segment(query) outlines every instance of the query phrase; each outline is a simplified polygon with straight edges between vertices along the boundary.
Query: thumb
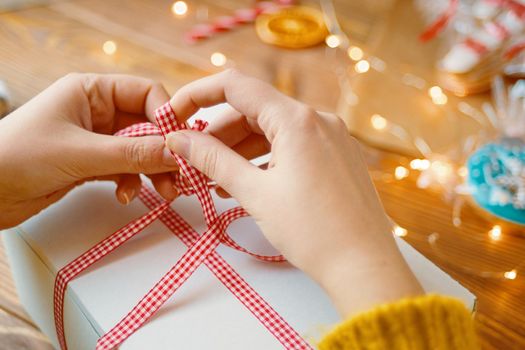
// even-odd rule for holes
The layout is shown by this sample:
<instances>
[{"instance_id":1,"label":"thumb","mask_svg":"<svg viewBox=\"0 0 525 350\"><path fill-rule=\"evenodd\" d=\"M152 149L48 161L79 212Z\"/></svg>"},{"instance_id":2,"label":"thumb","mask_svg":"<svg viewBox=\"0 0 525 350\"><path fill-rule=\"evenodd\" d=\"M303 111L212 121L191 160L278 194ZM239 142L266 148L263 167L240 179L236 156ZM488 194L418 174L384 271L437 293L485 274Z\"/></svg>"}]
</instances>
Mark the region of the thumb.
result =
<instances>
[{"instance_id":1,"label":"thumb","mask_svg":"<svg viewBox=\"0 0 525 350\"><path fill-rule=\"evenodd\" d=\"M159 136L129 137L123 137L95 134L90 134L88 140L81 138L87 145L80 147L79 153L81 153L79 159L83 164L83 168L86 176L100 176L125 173L137 173L152 174L175 171L178 169L176 161L165 146L163 138Z\"/></svg>"},{"instance_id":2,"label":"thumb","mask_svg":"<svg viewBox=\"0 0 525 350\"><path fill-rule=\"evenodd\" d=\"M208 134L189 130L185 130L168 134L166 138L166 144L169 149L175 153L187 159L191 165L198 169L239 200L243 193L256 182L256 177L259 175L261 170L216 138Z\"/></svg>"}]
</instances>

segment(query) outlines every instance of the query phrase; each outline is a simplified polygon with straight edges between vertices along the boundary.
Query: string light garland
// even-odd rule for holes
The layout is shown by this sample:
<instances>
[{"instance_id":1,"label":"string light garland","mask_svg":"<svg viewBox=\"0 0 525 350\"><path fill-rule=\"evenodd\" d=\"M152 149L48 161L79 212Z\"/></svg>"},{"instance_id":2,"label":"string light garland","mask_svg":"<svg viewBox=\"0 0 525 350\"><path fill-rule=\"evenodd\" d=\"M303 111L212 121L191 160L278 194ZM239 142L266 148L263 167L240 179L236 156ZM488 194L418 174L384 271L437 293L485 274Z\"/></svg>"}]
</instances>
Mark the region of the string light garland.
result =
<instances>
[{"instance_id":1,"label":"string light garland","mask_svg":"<svg viewBox=\"0 0 525 350\"><path fill-rule=\"evenodd\" d=\"M464 141L461 147L460 156L452 156L453 152L449 154L440 154L433 152L426 142L418 137L413 137L401 126L389 120L382 115L375 113L370 116L370 124L373 129L379 132L386 132L409 144L414 145L424 157L412 159L409 163L409 167L401 165L395 167L393 173L395 180L401 180L409 176L410 169L419 172L416 183L419 188L426 189L430 187L435 187L441 190L448 199L452 200L452 222L455 227L460 228L462 224L461 214L462 208L466 203L465 199L471 194L471 190L464 184L469 172L464 165L464 157L472 152L477 143L470 138ZM358 74L366 73L371 69L381 72L387 69L386 63L376 57L367 55L363 49L352 43L352 41L340 27L332 1L328 0L320 0L330 34L326 41L328 49L335 49L344 51L348 64L353 64L353 70ZM448 97L440 86L431 86L422 78L410 73L402 73L396 72L400 77L401 83L419 90L427 89L428 96L433 104L437 106L446 105L449 101ZM486 278L503 278L509 280L515 280L518 276L519 267L525 264L524 260L511 269L504 271L482 271L464 266L454 266L468 273ZM335 70L338 76L345 101L349 101L350 106L358 103L359 98L351 89L349 74L352 70L339 68ZM469 105L469 110L467 115L484 127L489 125L495 128L498 122L493 109L491 116L490 108L485 107L482 114ZM481 235L471 237L475 240L489 240L494 243L504 240L503 228L497 224ZM439 233L435 232L428 236L428 241L439 257L447 255L438 247ZM392 233L400 237L408 236L408 230L394 223ZM376 177L380 181L391 181L391 173L384 172ZM465 103L458 102L458 111L465 112ZM383 63L371 65L375 61Z\"/></svg>"}]
</instances>

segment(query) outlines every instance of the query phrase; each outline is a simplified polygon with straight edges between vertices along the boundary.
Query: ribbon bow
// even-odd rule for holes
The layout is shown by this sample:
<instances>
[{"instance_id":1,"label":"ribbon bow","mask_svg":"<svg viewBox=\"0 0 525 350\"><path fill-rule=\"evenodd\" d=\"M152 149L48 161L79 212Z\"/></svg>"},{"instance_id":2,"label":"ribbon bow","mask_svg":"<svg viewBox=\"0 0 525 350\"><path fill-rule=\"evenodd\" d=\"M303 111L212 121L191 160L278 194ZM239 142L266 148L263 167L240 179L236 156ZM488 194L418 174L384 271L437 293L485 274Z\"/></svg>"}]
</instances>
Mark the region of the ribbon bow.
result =
<instances>
[{"instance_id":1,"label":"ribbon bow","mask_svg":"<svg viewBox=\"0 0 525 350\"><path fill-rule=\"evenodd\" d=\"M211 184L206 176L194 168L183 157L173 154L179 164L180 172L174 175L176 183L185 195L196 194L201 205L208 230L200 235L179 215L170 206L170 202L163 200L147 186L142 187L139 198L151 211L126 225L59 270L55 279L54 298L54 313L57 336L62 350L67 350L64 329L63 317L64 297L68 283L90 266L119 247L158 218L189 248L174 266L167 272L120 322L98 340L96 350L108 350L117 347L154 315L160 308L191 275L201 264L205 264L210 270L249 310L276 338L287 349L311 349L310 345L218 254L215 250L221 243L261 260L271 262L285 262L284 256L266 256L253 253L237 244L226 232L226 228L235 220L249 215L242 207L232 208L218 215L210 193ZM150 123L136 124L120 131L116 135L130 137L153 135L166 135L171 132L188 128L186 124L177 122L176 117L168 102L155 111L158 127ZM203 131L207 124L198 120L193 125L192 130Z\"/></svg>"}]
</instances>

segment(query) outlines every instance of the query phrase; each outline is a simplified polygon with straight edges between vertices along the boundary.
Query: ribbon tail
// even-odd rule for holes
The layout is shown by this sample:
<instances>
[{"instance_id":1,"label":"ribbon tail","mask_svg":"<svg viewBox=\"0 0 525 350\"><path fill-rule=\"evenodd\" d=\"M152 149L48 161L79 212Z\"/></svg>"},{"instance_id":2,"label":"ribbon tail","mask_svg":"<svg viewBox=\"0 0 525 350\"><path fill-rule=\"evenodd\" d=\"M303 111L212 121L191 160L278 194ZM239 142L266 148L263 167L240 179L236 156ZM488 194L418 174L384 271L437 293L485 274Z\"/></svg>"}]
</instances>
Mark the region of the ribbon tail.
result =
<instances>
[{"instance_id":1,"label":"ribbon tail","mask_svg":"<svg viewBox=\"0 0 525 350\"><path fill-rule=\"evenodd\" d=\"M254 289L215 251L210 254L204 262L207 267L232 294L236 298L241 302L273 336L283 345L285 349L304 350L313 348L276 312ZM192 227L176 212L170 207L159 218L186 246L190 247L199 237ZM152 190L145 185L140 194L140 199L151 209L162 202L162 198Z\"/></svg>"},{"instance_id":2,"label":"ribbon tail","mask_svg":"<svg viewBox=\"0 0 525 350\"><path fill-rule=\"evenodd\" d=\"M101 259L108 254L116 249L132 237L139 233L146 227L159 217L169 206L169 202L163 202L157 206L150 212L131 222L94 246L58 271L55 279L54 296L54 314L56 330L61 349L67 350L67 345L65 337L63 317L64 298L66 289L69 282L90 266Z\"/></svg>"},{"instance_id":3,"label":"ribbon tail","mask_svg":"<svg viewBox=\"0 0 525 350\"><path fill-rule=\"evenodd\" d=\"M160 308L196 270L208 256L213 252L220 242L220 237L217 233L216 227L212 227L193 244L193 245L165 275L123 319L107 333L97 341L96 350L109 350L116 347L127 339L132 334L152 317Z\"/></svg>"}]
</instances>

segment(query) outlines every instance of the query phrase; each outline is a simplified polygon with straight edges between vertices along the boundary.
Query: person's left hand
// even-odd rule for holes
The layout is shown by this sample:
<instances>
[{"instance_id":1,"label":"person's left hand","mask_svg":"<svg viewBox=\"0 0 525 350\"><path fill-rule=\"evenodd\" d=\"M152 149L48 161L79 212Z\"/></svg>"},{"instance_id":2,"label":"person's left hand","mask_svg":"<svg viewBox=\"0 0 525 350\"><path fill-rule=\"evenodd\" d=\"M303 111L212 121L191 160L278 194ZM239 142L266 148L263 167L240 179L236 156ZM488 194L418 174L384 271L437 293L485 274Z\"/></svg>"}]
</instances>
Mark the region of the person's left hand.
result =
<instances>
[{"instance_id":1,"label":"person's left hand","mask_svg":"<svg viewBox=\"0 0 525 350\"><path fill-rule=\"evenodd\" d=\"M127 204L138 194L141 184L139 173L149 174L158 192L167 199L174 199L178 194L170 173L177 170L176 162L164 145L163 137L159 136L133 138L110 136L118 130L138 122L154 121L154 109L170 99L162 85L146 79L121 75L71 74L56 82L30 101L0 121L0 228L10 227L18 224L60 199L75 186L89 180L111 180L117 183L116 196L121 203Z\"/></svg>"}]
</instances>

